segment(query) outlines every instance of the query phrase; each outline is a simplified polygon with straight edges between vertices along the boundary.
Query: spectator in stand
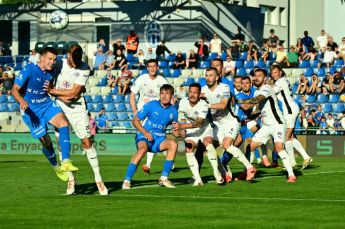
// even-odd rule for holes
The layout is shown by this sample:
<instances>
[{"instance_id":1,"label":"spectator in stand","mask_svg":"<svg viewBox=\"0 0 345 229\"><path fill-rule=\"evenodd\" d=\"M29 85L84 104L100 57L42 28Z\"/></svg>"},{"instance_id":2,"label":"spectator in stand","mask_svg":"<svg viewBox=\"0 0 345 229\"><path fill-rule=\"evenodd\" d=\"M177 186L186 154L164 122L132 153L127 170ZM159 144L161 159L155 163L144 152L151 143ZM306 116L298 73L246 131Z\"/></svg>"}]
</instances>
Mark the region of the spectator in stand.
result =
<instances>
[{"instance_id":1,"label":"spectator in stand","mask_svg":"<svg viewBox=\"0 0 345 229\"><path fill-rule=\"evenodd\" d=\"M328 95L330 92L331 94L330 83L331 74L328 72L324 78L323 77L322 84L322 88L321 86L322 92L323 94Z\"/></svg>"},{"instance_id":2,"label":"spectator in stand","mask_svg":"<svg viewBox=\"0 0 345 229\"><path fill-rule=\"evenodd\" d=\"M161 40L160 44L157 46L156 51L156 59L159 60L165 60L165 54L166 52L171 55L173 54L165 45L165 40Z\"/></svg>"},{"instance_id":3,"label":"spectator in stand","mask_svg":"<svg viewBox=\"0 0 345 229\"><path fill-rule=\"evenodd\" d=\"M215 34L214 32L213 37L210 42L209 47L210 52L214 53L218 53L218 55L221 55L222 49L222 42L220 38L218 36L216 32Z\"/></svg>"},{"instance_id":4,"label":"spectator in stand","mask_svg":"<svg viewBox=\"0 0 345 229\"><path fill-rule=\"evenodd\" d=\"M133 64L133 68L144 69L145 67L145 55L142 49L141 49L137 52L139 53L137 53L133 56L139 59L138 60L137 62Z\"/></svg>"},{"instance_id":5,"label":"spectator in stand","mask_svg":"<svg viewBox=\"0 0 345 229\"><path fill-rule=\"evenodd\" d=\"M0 94L7 94L9 95L13 86L15 77L14 76L14 71L5 71L0 81Z\"/></svg>"},{"instance_id":6,"label":"spectator in stand","mask_svg":"<svg viewBox=\"0 0 345 229\"><path fill-rule=\"evenodd\" d=\"M335 127L334 125L335 121L332 114L330 113L329 112L328 117L326 120L327 125L326 128L329 129L329 133L331 134L335 134Z\"/></svg>"},{"instance_id":7,"label":"spectator in stand","mask_svg":"<svg viewBox=\"0 0 345 229\"><path fill-rule=\"evenodd\" d=\"M132 30L128 36L126 40L126 48L127 54L133 54L137 53L138 48L139 44L139 38L136 34L135 31Z\"/></svg>"},{"instance_id":8,"label":"spectator in stand","mask_svg":"<svg viewBox=\"0 0 345 229\"><path fill-rule=\"evenodd\" d=\"M326 51L324 52L324 56L321 63L320 61L318 64L318 68L323 67L321 66L326 66L324 67L329 68L333 63L335 58L337 58L336 52L331 49L333 48L329 45L328 44Z\"/></svg>"},{"instance_id":9,"label":"spectator in stand","mask_svg":"<svg viewBox=\"0 0 345 229\"><path fill-rule=\"evenodd\" d=\"M299 80L297 91L298 94L306 94L308 90L308 79L303 75L305 74L301 74Z\"/></svg>"},{"instance_id":10,"label":"spectator in stand","mask_svg":"<svg viewBox=\"0 0 345 229\"><path fill-rule=\"evenodd\" d=\"M245 37L242 33L242 30L239 26L238 29L238 33L234 35L233 39L231 41L231 47L225 51L228 53L226 54L232 57L232 59L237 59L240 52L240 45L244 43L245 39Z\"/></svg>"},{"instance_id":11,"label":"spectator in stand","mask_svg":"<svg viewBox=\"0 0 345 229\"><path fill-rule=\"evenodd\" d=\"M333 37L332 36L328 36L328 40L327 47L330 46L332 51L336 52L336 54L338 50L338 46L337 43L333 41Z\"/></svg>"},{"instance_id":12,"label":"spectator in stand","mask_svg":"<svg viewBox=\"0 0 345 229\"><path fill-rule=\"evenodd\" d=\"M105 110L106 109L102 108L99 113L98 118L98 128L104 131L107 130L108 124L108 117L106 113L105 114Z\"/></svg>"},{"instance_id":13,"label":"spectator in stand","mask_svg":"<svg viewBox=\"0 0 345 229\"><path fill-rule=\"evenodd\" d=\"M344 129L345 131L345 109L342 113L342 114L339 118L340 123L343 130Z\"/></svg>"},{"instance_id":14,"label":"spectator in stand","mask_svg":"<svg viewBox=\"0 0 345 229\"><path fill-rule=\"evenodd\" d=\"M32 63L35 64L39 61L40 57L40 54L34 49L32 49L31 54L29 57L28 62L28 63Z\"/></svg>"},{"instance_id":15,"label":"spectator in stand","mask_svg":"<svg viewBox=\"0 0 345 229\"><path fill-rule=\"evenodd\" d=\"M320 89L321 84L321 80L318 78L316 74L313 74L311 78L311 84L309 88L308 94L313 95L317 93L320 93L321 91L321 87Z\"/></svg>"},{"instance_id":16,"label":"spectator in stand","mask_svg":"<svg viewBox=\"0 0 345 229\"><path fill-rule=\"evenodd\" d=\"M100 46L95 54L95 60L94 69L99 70L104 70L105 66L104 64L106 59L106 57L103 52L103 50Z\"/></svg>"},{"instance_id":17,"label":"spectator in stand","mask_svg":"<svg viewBox=\"0 0 345 229\"><path fill-rule=\"evenodd\" d=\"M120 49L122 53L124 53L126 49L124 45L122 44L122 40L120 39L115 40L112 44L114 53L117 53L117 50Z\"/></svg>"},{"instance_id":18,"label":"spectator in stand","mask_svg":"<svg viewBox=\"0 0 345 229\"><path fill-rule=\"evenodd\" d=\"M279 46L278 51L276 51L276 58L275 62L278 63L281 67L285 67L287 63L287 54L284 50L284 47L283 46Z\"/></svg>"},{"instance_id":19,"label":"spectator in stand","mask_svg":"<svg viewBox=\"0 0 345 229\"><path fill-rule=\"evenodd\" d=\"M184 56L183 56L181 51L178 51L174 62L173 68L176 69L184 69L186 66L186 60Z\"/></svg>"},{"instance_id":20,"label":"spectator in stand","mask_svg":"<svg viewBox=\"0 0 345 229\"><path fill-rule=\"evenodd\" d=\"M264 41L263 47L261 49L262 52L261 56L260 60L261 58L266 64L267 59L269 56L269 52L270 52L269 48L269 44L267 40L265 43Z\"/></svg>"},{"instance_id":21,"label":"spectator in stand","mask_svg":"<svg viewBox=\"0 0 345 229\"><path fill-rule=\"evenodd\" d=\"M209 50L207 45L205 44L204 43L204 38L200 38L199 42L195 42L194 46L197 47L197 54L202 61L203 59L203 61L207 59L209 55Z\"/></svg>"},{"instance_id":22,"label":"spectator in stand","mask_svg":"<svg viewBox=\"0 0 345 229\"><path fill-rule=\"evenodd\" d=\"M2 56L6 55L6 49L4 44L3 41L0 41L0 56Z\"/></svg>"},{"instance_id":23,"label":"spectator in stand","mask_svg":"<svg viewBox=\"0 0 345 229\"><path fill-rule=\"evenodd\" d=\"M124 65L124 68L122 70L121 76L116 79L115 83L118 87L118 94L120 94L124 95L127 91L127 89L129 89L130 84L133 77L133 73L129 70L128 69L128 65Z\"/></svg>"},{"instance_id":24,"label":"spectator in stand","mask_svg":"<svg viewBox=\"0 0 345 229\"><path fill-rule=\"evenodd\" d=\"M186 61L186 68L192 69L193 70L197 68L198 68L199 60L199 56L195 54L194 50L190 50L188 54L188 57Z\"/></svg>"},{"instance_id":25,"label":"spectator in stand","mask_svg":"<svg viewBox=\"0 0 345 229\"><path fill-rule=\"evenodd\" d=\"M331 79L329 84L331 92L333 93L342 94L345 90L344 90L345 88L344 77L340 75L339 71L335 72L333 76L331 76Z\"/></svg>"},{"instance_id":26,"label":"spectator in stand","mask_svg":"<svg viewBox=\"0 0 345 229\"><path fill-rule=\"evenodd\" d=\"M145 67L146 65L148 60L152 59L156 59L156 54L154 53L153 52L152 48L150 47L149 46L147 54L145 56L144 61Z\"/></svg>"},{"instance_id":27,"label":"spectator in stand","mask_svg":"<svg viewBox=\"0 0 345 229\"><path fill-rule=\"evenodd\" d=\"M235 43L237 43L239 46L240 41L244 42L245 40L245 36L246 35L242 34L242 30L239 26L238 28L238 33L234 35L233 40L230 42Z\"/></svg>"},{"instance_id":28,"label":"spectator in stand","mask_svg":"<svg viewBox=\"0 0 345 229\"><path fill-rule=\"evenodd\" d=\"M312 38L312 36L311 38L308 34L308 31L304 31L304 36L301 40L303 45L308 49L312 47L314 47L314 42Z\"/></svg>"},{"instance_id":29,"label":"spectator in stand","mask_svg":"<svg viewBox=\"0 0 345 229\"><path fill-rule=\"evenodd\" d=\"M288 53L287 54L287 67L293 68L297 68L298 66L298 61L299 61L298 57L298 53L296 51L294 46L292 46L294 45L290 46L290 49Z\"/></svg>"},{"instance_id":30,"label":"spectator in stand","mask_svg":"<svg viewBox=\"0 0 345 229\"><path fill-rule=\"evenodd\" d=\"M2 65L0 63L0 79L1 79L4 72L4 69Z\"/></svg>"},{"instance_id":31,"label":"spectator in stand","mask_svg":"<svg viewBox=\"0 0 345 229\"><path fill-rule=\"evenodd\" d=\"M308 52L307 52L305 60L314 60L317 54L315 49L314 47L310 47L308 50Z\"/></svg>"},{"instance_id":32,"label":"spectator in stand","mask_svg":"<svg viewBox=\"0 0 345 229\"><path fill-rule=\"evenodd\" d=\"M270 32L270 36L268 37L268 41L270 48L272 52L276 52L277 51L277 47L281 45L280 44L279 38L275 33L274 29L271 29Z\"/></svg>"},{"instance_id":33,"label":"spectator in stand","mask_svg":"<svg viewBox=\"0 0 345 229\"><path fill-rule=\"evenodd\" d=\"M338 47L338 52L339 50L338 56L339 58L343 58L343 59L345 63L345 37L342 38L342 42Z\"/></svg>"},{"instance_id":34,"label":"spectator in stand","mask_svg":"<svg viewBox=\"0 0 345 229\"><path fill-rule=\"evenodd\" d=\"M228 55L226 58L226 61L223 62L223 71L226 76L235 76L235 61L233 61L231 56Z\"/></svg>"},{"instance_id":35,"label":"spectator in stand","mask_svg":"<svg viewBox=\"0 0 345 229\"><path fill-rule=\"evenodd\" d=\"M258 50L253 40L250 40L248 44L248 50L247 57L247 61L255 59L253 60L257 61L258 59Z\"/></svg>"},{"instance_id":36,"label":"spectator in stand","mask_svg":"<svg viewBox=\"0 0 345 229\"><path fill-rule=\"evenodd\" d=\"M105 69L114 69L115 65L115 58L113 50L109 50L107 53L104 65L105 65Z\"/></svg>"},{"instance_id":37,"label":"spectator in stand","mask_svg":"<svg viewBox=\"0 0 345 229\"><path fill-rule=\"evenodd\" d=\"M97 49L102 48L103 53L106 53L108 50L108 48L106 44L105 45L105 41L102 37L97 44Z\"/></svg>"},{"instance_id":38,"label":"spectator in stand","mask_svg":"<svg viewBox=\"0 0 345 229\"><path fill-rule=\"evenodd\" d=\"M314 118L312 114L309 114L307 120L308 126L308 130L318 129L318 127L316 123L315 122ZM313 131L308 131L307 134L315 134L315 132Z\"/></svg>"},{"instance_id":39,"label":"spectator in stand","mask_svg":"<svg viewBox=\"0 0 345 229\"><path fill-rule=\"evenodd\" d=\"M328 38L328 34L324 31L326 30L321 30L321 35L317 37L317 45L320 52L321 50L322 54L326 49L328 41L327 38Z\"/></svg>"},{"instance_id":40,"label":"spectator in stand","mask_svg":"<svg viewBox=\"0 0 345 229\"><path fill-rule=\"evenodd\" d=\"M121 52L122 51L118 49L116 54L115 57L115 61L114 68L117 69L122 69L127 63L127 61L125 55Z\"/></svg>"},{"instance_id":41,"label":"spectator in stand","mask_svg":"<svg viewBox=\"0 0 345 229\"><path fill-rule=\"evenodd\" d=\"M302 43L302 42L301 38L299 38L297 39L296 50L299 56L299 61L301 61L305 59L306 59L307 55L305 54L307 54L305 48L305 47Z\"/></svg>"},{"instance_id":42,"label":"spectator in stand","mask_svg":"<svg viewBox=\"0 0 345 229\"><path fill-rule=\"evenodd\" d=\"M327 125L326 119L323 115L320 120L319 129L317 132L317 134L321 134L323 135L328 134L328 131L326 131Z\"/></svg>"},{"instance_id":43,"label":"spectator in stand","mask_svg":"<svg viewBox=\"0 0 345 229\"><path fill-rule=\"evenodd\" d=\"M115 81L116 80L114 75L112 74L111 70L108 70L107 73L107 84L110 88L114 88L116 86Z\"/></svg>"}]
</instances>

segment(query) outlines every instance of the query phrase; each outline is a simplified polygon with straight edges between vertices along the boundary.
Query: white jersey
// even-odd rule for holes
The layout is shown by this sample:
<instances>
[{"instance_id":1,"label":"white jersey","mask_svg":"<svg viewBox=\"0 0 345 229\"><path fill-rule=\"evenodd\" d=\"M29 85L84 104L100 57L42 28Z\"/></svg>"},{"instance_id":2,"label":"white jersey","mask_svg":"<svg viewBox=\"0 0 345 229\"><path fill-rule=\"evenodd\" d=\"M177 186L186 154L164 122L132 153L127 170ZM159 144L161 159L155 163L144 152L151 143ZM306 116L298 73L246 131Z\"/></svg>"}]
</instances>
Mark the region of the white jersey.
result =
<instances>
[{"instance_id":1,"label":"white jersey","mask_svg":"<svg viewBox=\"0 0 345 229\"><path fill-rule=\"evenodd\" d=\"M254 94L254 97L261 95L265 96L267 100L266 100L258 105L261 111L261 120L263 125L269 125L284 124L284 121L283 116L279 108L278 103L277 97L272 87L266 84L261 87L261 88L256 90Z\"/></svg>"},{"instance_id":2,"label":"white jersey","mask_svg":"<svg viewBox=\"0 0 345 229\"><path fill-rule=\"evenodd\" d=\"M135 94L139 94L139 100L137 106L138 110L141 110L144 105L148 102L155 100L159 100L160 96L160 87L165 84L168 84L168 81L164 78L158 74L153 80L148 74L144 74L139 77L134 83L135 84L131 87L131 91Z\"/></svg>"},{"instance_id":3,"label":"white jersey","mask_svg":"<svg viewBox=\"0 0 345 229\"><path fill-rule=\"evenodd\" d=\"M179 106L180 121L182 121L188 123L193 123L198 117L203 119L205 120L201 127L197 128L190 129L186 129L187 134L200 132L200 134L202 134L208 125L208 121L206 118L208 111L208 104L203 100L199 100L199 102L193 106L190 105L189 100L188 98L185 98L180 101Z\"/></svg>"},{"instance_id":4,"label":"white jersey","mask_svg":"<svg viewBox=\"0 0 345 229\"><path fill-rule=\"evenodd\" d=\"M203 93L207 99L210 104L214 104L219 103L225 98L230 99L230 90L228 85L221 83L219 83L215 90L211 91L207 85L203 87L202 88L201 93ZM211 109L211 114L214 121L219 121L223 119L230 119L235 118L235 117L229 109L228 105L224 110L221 110Z\"/></svg>"},{"instance_id":5,"label":"white jersey","mask_svg":"<svg viewBox=\"0 0 345 229\"><path fill-rule=\"evenodd\" d=\"M88 65L84 62L82 62L79 68L72 68L68 65L67 60L68 59L63 59L62 61L62 65L61 72L57 77L56 83L55 87L60 90L68 89L72 89L75 83L76 84L84 86L85 86L89 77L90 73L90 69ZM81 108L86 108L85 106L85 102L82 96L75 101L72 102L69 107L72 108L80 107Z\"/></svg>"},{"instance_id":6,"label":"white jersey","mask_svg":"<svg viewBox=\"0 0 345 229\"><path fill-rule=\"evenodd\" d=\"M290 114L294 114L299 112L299 108L295 101L293 100L291 87L289 81L285 78L287 77L282 77L276 81L273 88L274 88L274 90L277 95L278 99L282 104L283 110L283 114L285 115Z\"/></svg>"}]
</instances>

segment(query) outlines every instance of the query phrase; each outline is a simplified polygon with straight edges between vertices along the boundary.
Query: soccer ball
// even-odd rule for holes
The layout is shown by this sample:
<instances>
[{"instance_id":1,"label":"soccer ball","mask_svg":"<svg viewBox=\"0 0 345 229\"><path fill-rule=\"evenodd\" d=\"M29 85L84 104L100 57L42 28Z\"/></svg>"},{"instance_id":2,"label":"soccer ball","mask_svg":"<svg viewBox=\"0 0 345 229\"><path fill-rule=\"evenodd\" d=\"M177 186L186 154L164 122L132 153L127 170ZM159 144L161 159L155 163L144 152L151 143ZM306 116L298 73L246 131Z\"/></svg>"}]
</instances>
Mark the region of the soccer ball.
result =
<instances>
[{"instance_id":1,"label":"soccer ball","mask_svg":"<svg viewBox=\"0 0 345 229\"><path fill-rule=\"evenodd\" d=\"M58 10L55 11L54 10L50 16L50 21L49 21L51 28L55 29L56 30L62 30L67 27L69 22L69 18L67 14L64 11Z\"/></svg>"}]
</instances>

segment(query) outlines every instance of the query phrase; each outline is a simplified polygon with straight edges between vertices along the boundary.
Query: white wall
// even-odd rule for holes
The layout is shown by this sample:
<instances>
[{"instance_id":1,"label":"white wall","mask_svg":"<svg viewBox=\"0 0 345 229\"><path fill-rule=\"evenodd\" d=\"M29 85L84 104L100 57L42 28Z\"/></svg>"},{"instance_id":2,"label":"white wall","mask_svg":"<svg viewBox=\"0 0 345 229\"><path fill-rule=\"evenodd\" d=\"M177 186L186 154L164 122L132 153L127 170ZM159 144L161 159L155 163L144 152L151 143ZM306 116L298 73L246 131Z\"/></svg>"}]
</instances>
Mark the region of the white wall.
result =
<instances>
[{"instance_id":1,"label":"white wall","mask_svg":"<svg viewBox=\"0 0 345 229\"><path fill-rule=\"evenodd\" d=\"M324 19L325 28L326 32L327 32L334 37L334 41L338 44L342 42L341 41L342 37L345 37L345 31L344 27L345 23L345 3L343 4L342 5L340 0L327 0L325 1L324 2L324 9L325 21Z\"/></svg>"}]
</instances>

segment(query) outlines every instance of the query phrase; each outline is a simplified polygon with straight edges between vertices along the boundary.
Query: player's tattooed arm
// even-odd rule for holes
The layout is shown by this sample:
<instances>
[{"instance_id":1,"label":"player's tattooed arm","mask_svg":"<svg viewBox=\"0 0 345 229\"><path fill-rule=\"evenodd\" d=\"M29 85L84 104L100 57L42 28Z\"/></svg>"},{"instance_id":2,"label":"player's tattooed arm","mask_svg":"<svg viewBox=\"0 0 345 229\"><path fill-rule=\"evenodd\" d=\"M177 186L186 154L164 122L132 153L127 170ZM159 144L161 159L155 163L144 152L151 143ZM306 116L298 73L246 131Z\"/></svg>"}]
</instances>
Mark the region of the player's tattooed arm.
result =
<instances>
[{"instance_id":1,"label":"player's tattooed arm","mask_svg":"<svg viewBox=\"0 0 345 229\"><path fill-rule=\"evenodd\" d=\"M197 117L195 121L191 123L181 123L177 122L172 124L174 130L182 129L186 129L199 128L204 123L205 119L198 117Z\"/></svg>"},{"instance_id":2,"label":"player's tattooed arm","mask_svg":"<svg viewBox=\"0 0 345 229\"><path fill-rule=\"evenodd\" d=\"M227 108L229 100L229 98L223 98L220 102L220 103L209 104L209 108L211 109L220 110L225 110Z\"/></svg>"},{"instance_id":3,"label":"player's tattooed arm","mask_svg":"<svg viewBox=\"0 0 345 229\"><path fill-rule=\"evenodd\" d=\"M258 95L258 96L245 100L238 100L238 103L242 104L241 107L242 109L247 110L252 108L261 102L267 99L266 98L264 95Z\"/></svg>"}]
</instances>

